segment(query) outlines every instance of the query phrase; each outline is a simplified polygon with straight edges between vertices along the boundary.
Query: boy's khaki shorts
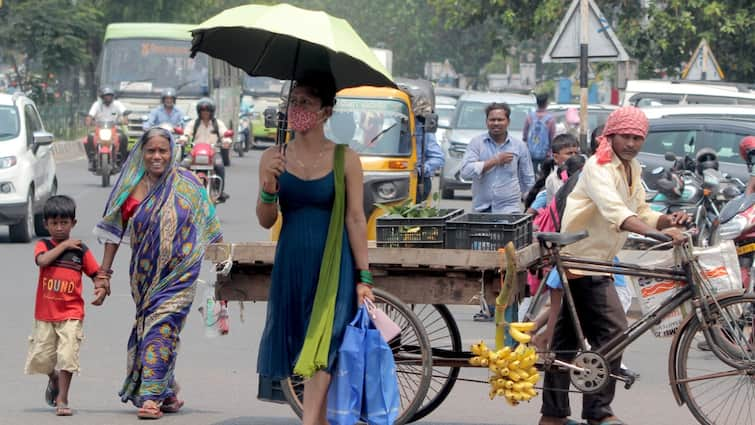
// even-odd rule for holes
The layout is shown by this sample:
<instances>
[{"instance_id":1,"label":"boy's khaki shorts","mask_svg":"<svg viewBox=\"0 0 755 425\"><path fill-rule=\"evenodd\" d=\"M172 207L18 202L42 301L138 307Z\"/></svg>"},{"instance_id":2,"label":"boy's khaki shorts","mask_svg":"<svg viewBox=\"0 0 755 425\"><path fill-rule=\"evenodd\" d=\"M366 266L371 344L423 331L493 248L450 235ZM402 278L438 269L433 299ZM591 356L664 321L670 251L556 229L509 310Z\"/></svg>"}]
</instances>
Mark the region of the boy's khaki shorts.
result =
<instances>
[{"instance_id":1,"label":"boy's khaki shorts","mask_svg":"<svg viewBox=\"0 0 755 425\"><path fill-rule=\"evenodd\" d=\"M35 320L33 333L29 338L29 349L25 367L25 374L44 374L48 375L57 369L75 373L79 373L79 351L83 335L83 326L81 320L68 320L60 322L50 322Z\"/></svg>"}]
</instances>

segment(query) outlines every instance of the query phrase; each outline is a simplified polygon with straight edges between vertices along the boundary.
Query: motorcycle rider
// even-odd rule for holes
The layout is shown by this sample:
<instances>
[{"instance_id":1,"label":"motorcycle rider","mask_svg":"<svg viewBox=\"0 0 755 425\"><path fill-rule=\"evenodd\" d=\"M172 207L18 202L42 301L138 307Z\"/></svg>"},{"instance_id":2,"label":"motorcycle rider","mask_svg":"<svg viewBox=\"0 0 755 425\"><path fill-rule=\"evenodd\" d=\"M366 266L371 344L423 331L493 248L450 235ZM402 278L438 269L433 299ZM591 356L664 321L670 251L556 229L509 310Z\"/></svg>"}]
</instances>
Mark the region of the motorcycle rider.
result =
<instances>
[{"instance_id":1,"label":"motorcycle rider","mask_svg":"<svg viewBox=\"0 0 755 425\"><path fill-rule=\"evenodd\" d=\"M220 153L220 143L227 129L224 123L215 117L215 107L214 103L211 99L204 97L197 102L196 107L198 118L188 123L186 127L186 132L191 138L192 142L198 141L208 143L216 147L216 152L214 164L214 171L222 180L221 193L218 199L222 203L230 197L224 190L226 179L225 170Z\"/></svg>"},{"instance_id":2,"label":"motorcycle rider","mask_svg":"<svg viewBox=\"0 0 755 425\"><path fill-rule=\"evenodd\" d=\"M115 99L115 92L111 87L106 86L101 89L100 98L93 103L86 118L86 126L90 127L93 122L115 120L117 124L127 124L127 119L124 114L126 110L125 106L119 101ZM126 135L117 125L116 129L118 136L118 152L117 165L123 164L128 155L128 139ZM88 133L85 149L89 160L89 170L93 172L96 167L95 158L94 133Z\"/></svg>"},{"instance_id":3,"label":"motorcycle rider","mask_svg":"<svg viewBox=\"0 0 755 425\"><path fill-rule=\"evenodd\" d=\"M161 94L161 105L151 111L147 120L143 124L144 131L146 131L150 128L165 123L169 123L175 128L183 128L183 123L182 119L184 115L182 111L177 106L176 108L177 97L175 89L171 88L165 88Z\"/></svg>"}]
</instances>

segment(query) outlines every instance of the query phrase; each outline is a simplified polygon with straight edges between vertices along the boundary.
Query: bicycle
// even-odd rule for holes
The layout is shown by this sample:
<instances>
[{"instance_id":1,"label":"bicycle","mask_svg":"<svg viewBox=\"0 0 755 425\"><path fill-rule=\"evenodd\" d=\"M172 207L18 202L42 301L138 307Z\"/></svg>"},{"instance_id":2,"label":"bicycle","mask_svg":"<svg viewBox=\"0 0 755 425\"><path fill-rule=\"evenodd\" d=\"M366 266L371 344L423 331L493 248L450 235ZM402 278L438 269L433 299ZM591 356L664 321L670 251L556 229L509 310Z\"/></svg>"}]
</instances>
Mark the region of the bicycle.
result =
<instances>
[{"instance_id":1,"label":"bicycle","mask_svg":"<svg viewBox=\"0 0 755 425\"><path fill-rule=\"evenodd\" d=\"M559 360L551 350L541 353L543 370L568 370L572 385L581 393L594 393L604 388L612 378L624 383L627 390L635 383L633 379L610 370L609 364L618 358L627 347L678 307L687 304L692 310L680 325L672 342L669 357L669 379L676 402L680 405L685 404L699 423L708 425L749 424L755 423L755 328L755 294L736 291L716 294L695 258L689 242L674 248L682 264L669 268L648 268L629 263L602 261L560 255L560 249L587 237L587 231L572 234L540 233L537 238L551 265L557 268L564 288L562 308L566 308L572 319L578 342L578 348L572 361ZM679 283L675 293L601 347L588 349L569 286L566 269L665 279ZM650 237L666 244L671 240L668 236L658 233ZM699 350L698 344L704 340L710 351ZM543 289L541 283L529 315ZM718 361L716 370L709 370L711 360Z\"/></svg>"}]
</instances>

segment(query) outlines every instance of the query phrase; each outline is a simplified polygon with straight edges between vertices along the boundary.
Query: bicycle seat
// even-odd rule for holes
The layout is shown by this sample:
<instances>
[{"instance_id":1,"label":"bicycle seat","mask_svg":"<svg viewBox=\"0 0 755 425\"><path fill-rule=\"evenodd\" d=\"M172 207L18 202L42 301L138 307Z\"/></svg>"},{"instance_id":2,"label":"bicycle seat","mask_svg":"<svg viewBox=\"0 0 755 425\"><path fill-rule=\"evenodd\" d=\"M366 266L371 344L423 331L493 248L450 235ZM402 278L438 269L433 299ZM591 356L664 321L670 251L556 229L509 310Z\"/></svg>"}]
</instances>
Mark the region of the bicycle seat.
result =
<instances>
[{"instance_id":1,"label":"bicycle seat","mask_svg":"<svg viewBox=\"0 0 755 425\"><path fill-rule=\"evenodd\" d=\"M546 232L537 234L537 238L541 243L548 242L560 246L565 246L577 242L589 236L587 230L576 233L564 233Z\"/></svg>"}]
</instances>

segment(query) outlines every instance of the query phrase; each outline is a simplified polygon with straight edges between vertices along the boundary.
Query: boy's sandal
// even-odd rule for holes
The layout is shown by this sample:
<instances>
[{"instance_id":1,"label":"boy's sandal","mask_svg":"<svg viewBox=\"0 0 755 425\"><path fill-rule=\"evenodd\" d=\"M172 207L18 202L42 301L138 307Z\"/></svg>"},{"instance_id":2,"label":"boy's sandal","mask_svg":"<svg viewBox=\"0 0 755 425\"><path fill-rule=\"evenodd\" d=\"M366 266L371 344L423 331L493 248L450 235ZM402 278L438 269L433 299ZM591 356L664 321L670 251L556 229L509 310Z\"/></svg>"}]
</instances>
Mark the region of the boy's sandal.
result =
<instances>
[{"instance_id":1,"label":"boy's sandal","mask_svg":"<svg viewBox=\"0 0 755 425\"><path fill-rule=\"evenodd\" d=\"M165 413L177 413L181 408L184 404L184 401L178 399L178 398L174 396L172 397L166 398L160 408L161 411Z\"/></svg>"},{"instance_id":2,"label":"boy's sandal","mask_svg":"<svg viewBox=\"0 0 755 425\"><path fill-rule=\"evenodd\" d=\"M56 407L55 412L56 416L72 416L73 414L72 409L70 408L65 404L61 404Z\"/></svg>"},{"instance_id":3,"label":"boy's sandal","mask_svg":"<svg viewBox=\"0 0 755 425\"><path fill-rule=\"evenodd\" d=\"M143 406L138 409L137 416L140 419L160 419L163 414L160 408L157 404L151 404L148 406Z\"/></svg>"},{"instance_id":4,"label":"boy's sandal","mask_svg":"<svg viewBox=\"0 0 755 425\"><path fill-rule=\"evenodd\" d=\"M45 392L45 400L48 406L52 407L56 407L56 400L59 392L58 388L53 386L53 381L50 379L48 382Z\"/></svg>"}]
</instances>

